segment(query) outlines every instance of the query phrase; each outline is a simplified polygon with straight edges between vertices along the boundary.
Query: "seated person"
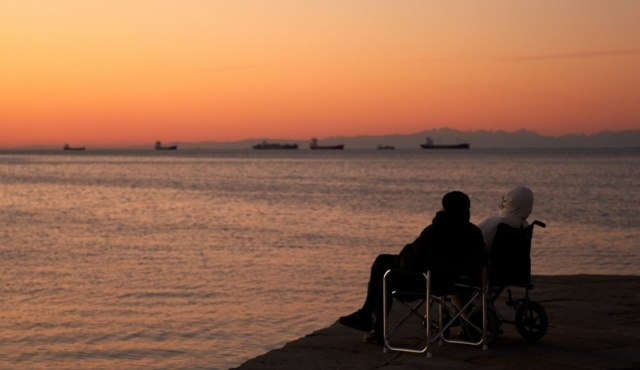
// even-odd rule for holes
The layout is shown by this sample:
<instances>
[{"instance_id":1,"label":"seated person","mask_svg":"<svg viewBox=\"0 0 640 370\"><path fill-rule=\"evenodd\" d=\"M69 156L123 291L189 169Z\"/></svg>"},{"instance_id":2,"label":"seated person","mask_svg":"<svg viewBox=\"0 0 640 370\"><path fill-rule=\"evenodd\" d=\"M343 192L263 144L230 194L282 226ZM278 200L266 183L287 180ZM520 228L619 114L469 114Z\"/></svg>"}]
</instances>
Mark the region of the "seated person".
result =
<instances>
[{"instance_id":1,"label":"seated person","mask_svg":"<svg viewBox=\"0 0 640 370\"><path fill-rule=\"evenodd\" d=\"M533 193L529 188L521 186L516 186L508 191L503 195L499 206L500 212L498 216L490 217L478 224L478 228L481 230L485 244L486 251L490 253L492 244L499 224L504 223L514 228L528 227L527 217L531 214L534 200ZM458 308L462 308L462 303L466 297L460 296L451 296L452 303ZM468 312L462 314L467 316Z\"/></svg>"},{"instance_id":2,"label":"seated person","mask_svg":"<svg viewBox=\"0 0 640 370\"><path fill-rule=\"evenodd\" d=\"M481 231L476 226L469 222L470 216L470 201L467 195L457 190L446 194L442 200L442 210L436 213L431 225L427 226L415 241L405 246L398 255L382 254L377 257L372 266L368 286L366 299L361 309L347 316L343 316L338 320L342 324L368 333L363 340L368 343L383 344L383 293L382 288L384 275L387 270L393 268L401 268L417 272L432 271L434 286L438 283L453 283L456 278L469 272L462 269L475 263L478 267L485 257L484 244Z\"/></svg>"}]
</instances>

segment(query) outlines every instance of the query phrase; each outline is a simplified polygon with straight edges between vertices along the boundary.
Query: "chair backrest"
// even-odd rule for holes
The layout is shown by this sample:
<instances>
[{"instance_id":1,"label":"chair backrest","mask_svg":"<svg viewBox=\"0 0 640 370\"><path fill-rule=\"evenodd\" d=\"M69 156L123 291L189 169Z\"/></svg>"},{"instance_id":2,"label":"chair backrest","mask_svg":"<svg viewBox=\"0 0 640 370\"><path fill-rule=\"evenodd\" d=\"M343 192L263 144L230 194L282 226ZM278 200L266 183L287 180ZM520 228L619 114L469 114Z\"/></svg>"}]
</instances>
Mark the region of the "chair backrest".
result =
<instances>
[{"instance_id":1,"label":"chair backrest","mask_svg":"<svg viewBox=\"0 0 640 370\"><path fill-rule=\"evenodd\" d=\"M498 225L495 237L492 244L490 254L490 286L505 286L509 285L526 286L530 284L531 276L531 262L530 255L532 235L534 223L525 228L513 228L506 224L502 223Z\"/></svg>"}]
</instances>

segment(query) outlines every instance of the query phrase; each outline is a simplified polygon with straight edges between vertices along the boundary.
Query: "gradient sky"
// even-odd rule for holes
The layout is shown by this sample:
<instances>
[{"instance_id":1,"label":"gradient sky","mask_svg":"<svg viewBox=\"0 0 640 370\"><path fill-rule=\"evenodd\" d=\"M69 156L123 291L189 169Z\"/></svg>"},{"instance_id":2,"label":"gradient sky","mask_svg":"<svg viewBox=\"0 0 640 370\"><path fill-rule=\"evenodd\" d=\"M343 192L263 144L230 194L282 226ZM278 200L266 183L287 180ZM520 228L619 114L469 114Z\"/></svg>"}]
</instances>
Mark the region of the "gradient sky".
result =
<instances>
[{"instance_id":1,"label":"gradient sky","mask_svg":"<svg viewBox=\"0 0 640 370\"><path fill-rule=\"evenodd\" d=\"M30 145L77 145L110 146L183 141L233 141L248 138L304 139L337 136L403 134L444 127L465 130L534 130L544 135L640 129L640 0L547 0L525 1L501 0L393 0L324 1L304 0L54 0L0 0L0 148Z\"/></svg>"}]
</instances>

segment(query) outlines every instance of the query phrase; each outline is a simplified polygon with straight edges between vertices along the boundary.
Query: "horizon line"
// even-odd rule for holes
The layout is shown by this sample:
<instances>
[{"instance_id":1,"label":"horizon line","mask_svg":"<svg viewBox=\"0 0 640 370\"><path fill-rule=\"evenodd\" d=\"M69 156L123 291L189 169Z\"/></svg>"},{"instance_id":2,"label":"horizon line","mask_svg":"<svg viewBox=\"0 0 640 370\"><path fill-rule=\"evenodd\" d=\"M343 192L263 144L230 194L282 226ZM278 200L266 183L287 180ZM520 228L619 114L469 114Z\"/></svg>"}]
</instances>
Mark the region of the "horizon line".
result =
<instances>
[{"instance_id":1,"label":"horizon line","mask_svg":"<svg viewBox=\"0 0 640 370\"><path fill-rule=\"evenodd\" d=\"M560 139L573 136L585 139L594 136L610 133L617 134L629 132L640 132L640 129L629 129L614 131L608 129L602 130L592 134L578 133L571 133L554 136L555 135L543 135L538 133L534 130L524 129L519 129L514 131L498 130L460 130L443 127L443 128L425 130L408 134L394 134L372 135L362 134L350 136L327 136L319 140L334 140L338 139L347 140L351 140L361 138L372 138L392 136L406 136L423 135L435 131L448 131L471 134L478 133L506 134L531 133L545 139ZM247 138L230 141L203 140L199 141L162 141L167 144L174 144L191 146L199 144L212 145L231 145L246 142L281 140L291 142L309 142L310 139L290 139L258 137L256 138ZM155 141L148 143L118 144L99 144L91 147L95 149L143 149L147 147L151 150L155 150ZM48 150L61 148L65 145L44 143L42 144L33 144L14 146L0 146L0 150ZM79 146L85 147L92 146L83 144Z\"/></svg>"}]
</instances>

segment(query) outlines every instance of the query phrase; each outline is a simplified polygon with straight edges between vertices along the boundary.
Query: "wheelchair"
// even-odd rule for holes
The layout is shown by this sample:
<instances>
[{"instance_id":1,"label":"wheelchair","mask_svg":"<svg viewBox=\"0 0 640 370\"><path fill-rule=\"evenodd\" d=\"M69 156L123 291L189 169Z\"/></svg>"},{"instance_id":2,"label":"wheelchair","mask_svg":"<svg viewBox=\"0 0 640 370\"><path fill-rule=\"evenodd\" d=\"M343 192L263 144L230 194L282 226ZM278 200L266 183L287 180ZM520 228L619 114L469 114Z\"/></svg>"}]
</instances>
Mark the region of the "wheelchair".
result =
<instances>
[{"instance_id":1,"label":"wheelchair","mask_svg":"<svg viewBox=\"0 0 640 370\"><path fill-rule=\"evenodd\" d=\"M492 312L491 316L498 317L496 330L491 331L489 341L493 341L501 333L500 325L504 323L514 325L522 338L529 341L538 341L544 337L548 328L548 317L544 308L529 297L529 291L533 289L531 281L531 265L530 252L534 226L545 228L546 224L537 220L525 228L513 228L505 224L499 224L491 249L488 276L489 287L487 297L489 307ZM514 313L513 319L508 319L503 316L496 307L496 302L506 289L508 296L505 303ZM511 287L524 288L524 297L517 299L513 298Z\"/></svg>"},{"instance_id":2,"label":"wheelchair","mask_svg":"<svg viewBox=\"0 0 640 370\"><path fill-rule=\"evenodd\" d=\"M530 256L531 242L534 226L547 227L543 222L535 221L529 227L516 229L502 223L498 227L488 261L480 277L462 277L453 283L432 285L435 277L431 271L424 273L409 272L401 269L391 269L385 273L383 282L384 336L384 351L397 351L417 353L427 353L427 357L431 357L430 347L434 342L461 344L477 346L481 345L484 350L499 337L502 323L514 324L519 334L525 339L531 341L540 340L546 333L548 326L548 317L543 307L529 298L529 290L533 289L531 282L531 263ZM398 341L402 328L417 320L423 328L419 346L414 341ZM494 305L505 290L509 293L505 304L515 310L515 319L507 320ZM397 322L391 323L388 314L395 301L405 307L409 311ZM510 287L524 288L525 298L514 299ZM453 295L466 297L460 309L452 303L449 297ZM456 337L451 335L451 330L460 326L464 335ZM438 310L434 315L431 310ZM469 312L467 316L462 313Z\"/></svg>"}]
</instances>

